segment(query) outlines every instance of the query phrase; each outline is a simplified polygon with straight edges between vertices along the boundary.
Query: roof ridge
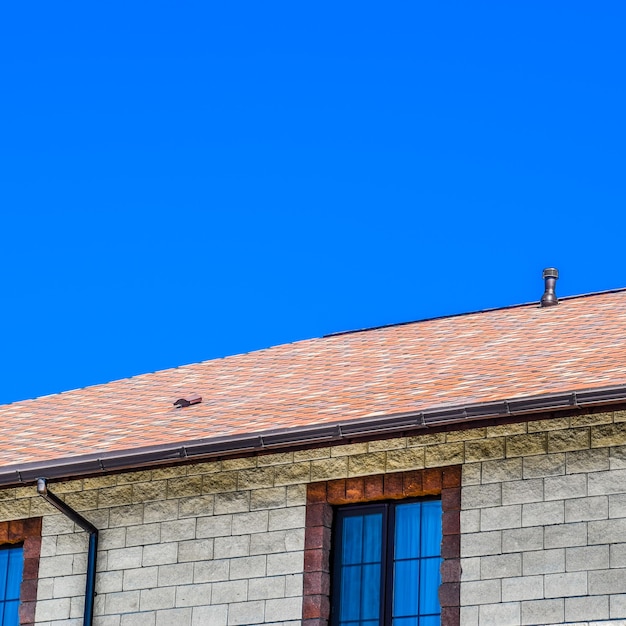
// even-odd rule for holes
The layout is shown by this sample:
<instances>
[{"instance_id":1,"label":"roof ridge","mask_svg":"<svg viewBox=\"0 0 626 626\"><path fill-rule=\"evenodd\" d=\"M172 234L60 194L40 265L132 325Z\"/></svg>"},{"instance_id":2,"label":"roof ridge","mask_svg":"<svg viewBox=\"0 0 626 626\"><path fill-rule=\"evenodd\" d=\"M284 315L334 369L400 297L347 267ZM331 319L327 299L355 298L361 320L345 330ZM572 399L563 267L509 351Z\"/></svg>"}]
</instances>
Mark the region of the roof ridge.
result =
<instances>
[{"instance_id":1,"label":"roof ridge","mask_svg":"<svg viewBox=\"0 0 626 626\"><path fill-rule=\"evenodd\" d=\"M340 331L323 335L321 338L327 338L370 331L382 329L421 323L444 319L474 315L491 312L505 310L534 306L540 309L539 300L528 302L463 312L435 316L414 320L386 324L370 327ZM621 287L593 292L564 296L559 296L559 301L578 299L626 291L626 287Z\"/></svg>"}]
</instances>

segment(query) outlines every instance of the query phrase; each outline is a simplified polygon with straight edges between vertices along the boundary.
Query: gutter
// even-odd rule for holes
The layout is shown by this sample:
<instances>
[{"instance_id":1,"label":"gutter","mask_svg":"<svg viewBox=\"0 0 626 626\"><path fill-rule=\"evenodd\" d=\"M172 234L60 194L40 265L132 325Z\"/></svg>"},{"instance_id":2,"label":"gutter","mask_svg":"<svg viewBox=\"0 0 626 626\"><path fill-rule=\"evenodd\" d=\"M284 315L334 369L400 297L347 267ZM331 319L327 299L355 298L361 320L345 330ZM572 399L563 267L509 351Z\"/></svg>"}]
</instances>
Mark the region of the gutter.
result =
<instances>
[{"instance_id":1,"label":"gutter","mask_svg":"<svg viewBox=\"0 0 626 626\"><path fill-rule=\"evenodd\" d=\"M98 529L54 494L48 490L47 478L39 478L37 481L37 493L53 506L82 528L89 533L89 538L88 555L83 626L92 626L93 618L95 594L95 580L97 557L98 533Z\"/></svg>"},{"instance_id":2,"label":"gutter","mask_svg":"<svg viewBox=\"0 0 626 626\"><path fill-rule=\"evenodd\" d=\"M199 461L219 457L229 457L257 452L282 451L323 443L340 443L371 436L393 436L401 432L427 430L433 428L467 424L490 419L518 419L532 414L588 408L626 402L626 385L608 387L461 405L441 406L414 412L407 412L335 422L319 426L305 426L210 438L167 444L40 461L0 468L0 487L34 484L40 476L58 479L107 473L182 461Z\"/></svg>"}]
</instances>

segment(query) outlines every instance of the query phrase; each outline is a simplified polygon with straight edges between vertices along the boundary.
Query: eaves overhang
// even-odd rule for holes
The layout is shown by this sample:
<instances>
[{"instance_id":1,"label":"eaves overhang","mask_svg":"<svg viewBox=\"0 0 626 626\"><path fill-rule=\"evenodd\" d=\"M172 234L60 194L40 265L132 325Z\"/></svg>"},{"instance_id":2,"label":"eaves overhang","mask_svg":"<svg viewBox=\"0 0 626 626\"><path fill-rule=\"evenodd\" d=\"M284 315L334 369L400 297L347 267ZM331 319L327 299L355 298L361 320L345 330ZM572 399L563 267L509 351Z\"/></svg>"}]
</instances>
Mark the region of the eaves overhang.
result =
<instances>
[{"instance_id":1,"label":"eaves overhang","mask_svg":"<svg viewBox=\"0 0 626 626\"><path fill-rule=\"evenodd\" d=\"M451 406L437 406L417 411L367 417L315 426L306 426L218 437L137 448L104 452L0 467L0 487L7 487L33 484L41 477L57 480L154 467L159 465L208 460L271 451L275 452L323 444L338 444L361 439L393 436L402 433L418 433L432 429L453 426L461 427L483 421L508 418L516 421L534 414L605 406L626 403L626 385L613 386L514 398L503 400Z\"/></svg>"}]
</instances>

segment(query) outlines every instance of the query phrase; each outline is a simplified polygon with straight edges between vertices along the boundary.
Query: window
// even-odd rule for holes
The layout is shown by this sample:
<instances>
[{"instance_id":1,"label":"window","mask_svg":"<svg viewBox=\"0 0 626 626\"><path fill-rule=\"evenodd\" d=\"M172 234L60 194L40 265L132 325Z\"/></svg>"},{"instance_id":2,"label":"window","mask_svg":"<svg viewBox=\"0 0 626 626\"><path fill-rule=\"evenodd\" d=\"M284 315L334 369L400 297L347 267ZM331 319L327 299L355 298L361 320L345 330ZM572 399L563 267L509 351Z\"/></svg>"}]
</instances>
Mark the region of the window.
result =
<instances>
[{"instance_id":1,"label":"window","mask_svg":"<svg viewBox=\"0 0 626 626\"><path fill-rule=\"evenodd\" d=\"M359 505L339 508L335 517L333 580L331 622L333 626L440 626L439 596L442 530L442 509L440 500L417 501Z\"/></svg>"},{"instance_id":2,"label":"window","mask_svg":"<svg viewBox=\"0 0 626 626\"><path fill-rule=\"evenodd\" d=\"M23 547L21 546L11 546L0 548L0 626L18 626L19 622L20 585L22 580L23 564Z\"/></svg>"},{"instance_id":3,"label":"window","mask_svg":"<svg viewBox=\"0 0 626 626\"><path fill-rule=\"evenodd\" d=\"M350 511L358 517L359 506L361 515L382 510L381 527L387 540L381 539L381 584L376 589L381 603L393 605L393 587L383 575L383 564L386 574L393 573L395 552L398 569L414 567L418 571L422 561L427 569L426 559L440 559L441 582L437 591L436 583L431 586L432 592L422 593L423 598L437 599L440 606L440 616L430 615L427 607L418 605L418 626L433 623L442 626L460 626L460 538L461 470L460 465L339 479L310 483L307 489L302 626L329 626L331 617L331 596L334 610L332 618L337 619L338 594L333 591L338 579L333 561L340 549L336 542L341 541L339 517L347 516ZM439 556L429 556L428 550L416 557L404 557L396 550L395 534L401 544L405 535L402 518L405 510L400 508L417 502L427 507L440 505L438 538ZM382 618L372 620L376 626L391 626L391 619L382 607ZM395 617L395 626L407 626L404 615ZM429 536L427 528L433 525L419 526L422 536ZM432 584L432 578L423 577L423 584ZM408 509L407 517L411 518L416 509ZM415 618L407 616L409 624L415 624ZM395 542L390 550L389 541Z\"/></svg>"}]
</instances>

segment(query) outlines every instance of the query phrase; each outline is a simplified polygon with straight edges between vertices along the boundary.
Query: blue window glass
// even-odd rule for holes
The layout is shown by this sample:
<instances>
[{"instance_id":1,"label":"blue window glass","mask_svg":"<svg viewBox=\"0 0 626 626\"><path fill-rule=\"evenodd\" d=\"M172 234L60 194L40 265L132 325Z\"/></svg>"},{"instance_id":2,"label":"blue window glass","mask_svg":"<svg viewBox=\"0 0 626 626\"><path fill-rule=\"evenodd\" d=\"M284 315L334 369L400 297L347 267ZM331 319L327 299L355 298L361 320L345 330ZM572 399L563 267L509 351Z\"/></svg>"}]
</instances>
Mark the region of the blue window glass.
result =
<instances>
[{"instance_id":1,"label":"blue window glass","mask_svg":"<svg viewBox=\"0 0 626 626\"><path fill-rule=\"evenodd\" d=\"M345 507L338 510L334 542L335 551L333 577L332 626L440 626L440 607L438 597L441 564L440 549L442 534L441 519L442 513L440 500L420 501L365 505Z\"/></svg>"},{"instance_id":2,"label":"blue window glass","mask_svg":"<svg viewBox=\"0 0 626 626\"><path fill-rule=\"evenodd\" d=\"M19 626L19 621L18 610L19 606L20 586L22 580L23 562L23 548L19 546L0 547L0 626Z\"/></svg>"}]
</instances>

